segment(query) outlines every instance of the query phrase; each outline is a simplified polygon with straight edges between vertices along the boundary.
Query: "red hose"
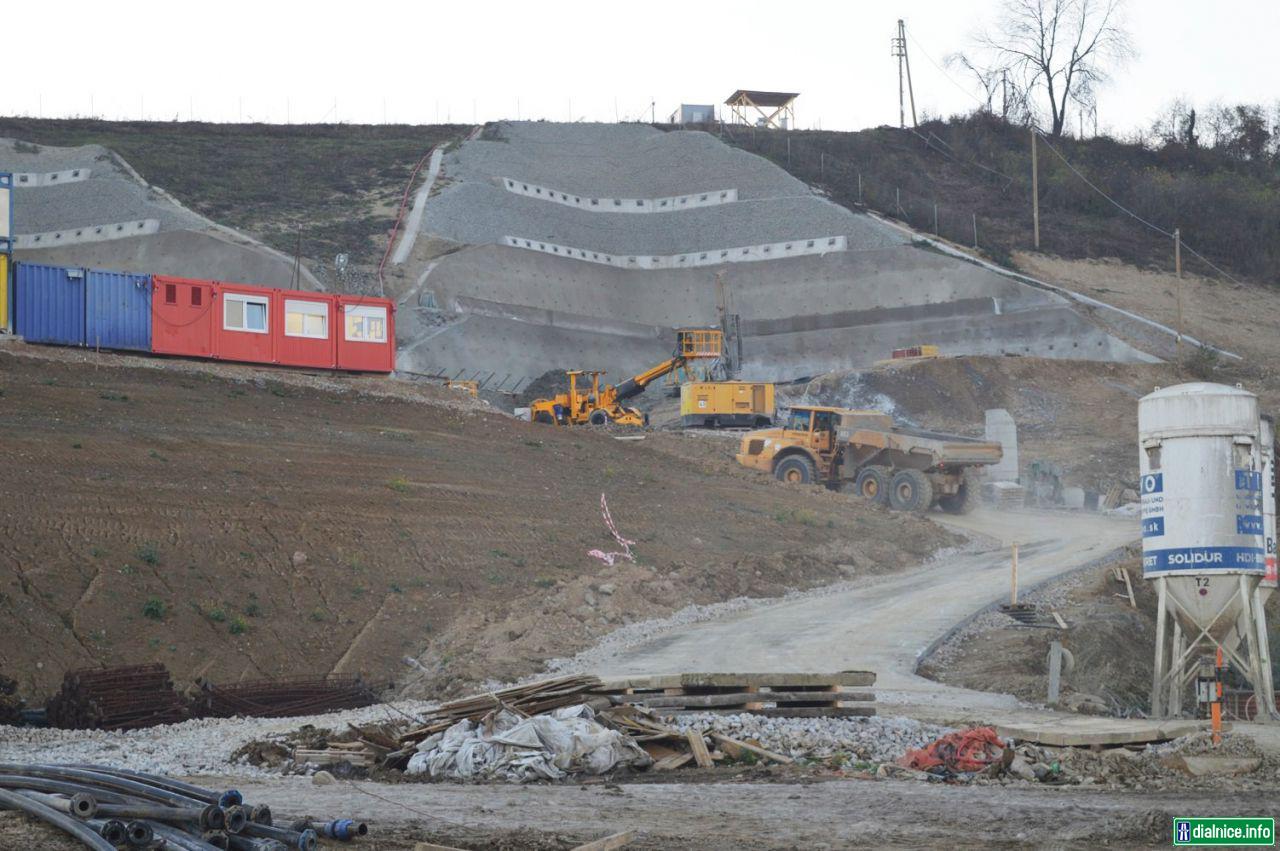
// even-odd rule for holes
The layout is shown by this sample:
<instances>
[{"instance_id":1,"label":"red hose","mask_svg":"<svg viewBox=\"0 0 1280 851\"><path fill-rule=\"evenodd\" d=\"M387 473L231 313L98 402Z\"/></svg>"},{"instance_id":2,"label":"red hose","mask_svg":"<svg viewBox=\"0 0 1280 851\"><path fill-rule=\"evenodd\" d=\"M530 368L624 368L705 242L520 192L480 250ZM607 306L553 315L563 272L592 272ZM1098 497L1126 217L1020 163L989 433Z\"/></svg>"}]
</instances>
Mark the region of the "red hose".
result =
<instances>
[{"instance_id":1,"label":"red hose","mask_svg":"<svg viewBox=\"0 0 1280 851\"><path fill-rule=\"evenodd\" d=\"M378 277L381 291L385 294L385 286L383 280L383 270L394 245L395 241L413 185L421 168L428 160L438 146L433 145L419 161L415 167L406 185L395 223L390 233L388 243L378 269Z\"/></svg>"}]
</instances>

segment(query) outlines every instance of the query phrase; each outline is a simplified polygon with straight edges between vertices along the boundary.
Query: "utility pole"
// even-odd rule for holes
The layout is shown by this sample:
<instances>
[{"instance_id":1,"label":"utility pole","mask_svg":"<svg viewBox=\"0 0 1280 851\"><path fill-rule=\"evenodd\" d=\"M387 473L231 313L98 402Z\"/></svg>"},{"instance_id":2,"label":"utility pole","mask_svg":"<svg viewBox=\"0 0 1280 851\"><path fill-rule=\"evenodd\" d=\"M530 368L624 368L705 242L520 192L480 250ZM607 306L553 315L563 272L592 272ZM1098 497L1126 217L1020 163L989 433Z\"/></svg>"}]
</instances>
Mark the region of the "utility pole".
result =
<instances>
[{"instance_id":1,"label":"utility pole","mask_svg":"<svg viewBox=\"0 0 1280 851\"><path fill-rule=\"evenodd\" d=\"M1007 70L1003 69L1001 71L1001 85L1002 107L1002 120L1007 120Z\"/></svg>"},{"instance_id":2,"label":"utility pole","mask_svg":"<svg viewBox=\"0 0 1280 851\"><path fill-rule=\"evenodd\" d=\"M1036 136L1036 128L1030 127L1031 141L1031 157L1032 179L1034 247L1037 252L1040 248L1040 220L1038 206L1038 170Z\"/></svg>"},{"instance_id":3,"label":"utility pole","mask_svg":"<svg viewBox=\"0 0 1280 851\"><path fill-rule=\"evenodd\" d=\"M1174 234L1175 252L1175 268L1177 280L1176 291L1176 316L1177 322L1176 326L1177 334L1175 342L1175 350L1180 357L1183 334L1183 295L1180 228L1175 228Z\"/></svg>"},{"instance_id":4,"label":"utility pole","mask_svg":"<svg viewBox=\"0 0 1280 851\"><path fill-rule=\"evenodd\" d=\"M898 58L899 82L900 119L900 127L905 128L905 116L906 98L910 100L913 127L918 126L916 115L907 49L904 20L898 19L898 34L891 39L891 56Z\"/></svg>"}]
</instances>

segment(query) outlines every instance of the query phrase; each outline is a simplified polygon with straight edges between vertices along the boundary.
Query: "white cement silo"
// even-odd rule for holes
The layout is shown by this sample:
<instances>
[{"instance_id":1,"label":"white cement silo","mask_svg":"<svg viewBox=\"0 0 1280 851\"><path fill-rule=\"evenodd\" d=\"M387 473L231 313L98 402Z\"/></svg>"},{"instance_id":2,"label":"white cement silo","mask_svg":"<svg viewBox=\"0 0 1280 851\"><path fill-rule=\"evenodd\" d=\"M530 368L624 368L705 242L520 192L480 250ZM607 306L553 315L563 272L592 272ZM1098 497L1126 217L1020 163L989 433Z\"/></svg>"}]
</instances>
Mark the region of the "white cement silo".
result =
<instances>
[{"instance_id":1,"label":"white cement silo","mask_svg":"<svg viewBox=\"0 0 1280 851\"><path fill-rule=\"evenodd\" d=\"M1158 390L1139 402L1140 476L1144 579L1156 582L1159 600L1152 707L1155 717L1180 709L1181 696L1195 669L1186 663L1221 647L1224 654L1253 684L1256 692L1268 693L1270 678L1260 586L1267 570L1263 497L1263 459L1257 396L1242 389L1207 383L1191 383ZM1171 641L1165 638L1172 621Z\"/></svg>"}]
</instances>

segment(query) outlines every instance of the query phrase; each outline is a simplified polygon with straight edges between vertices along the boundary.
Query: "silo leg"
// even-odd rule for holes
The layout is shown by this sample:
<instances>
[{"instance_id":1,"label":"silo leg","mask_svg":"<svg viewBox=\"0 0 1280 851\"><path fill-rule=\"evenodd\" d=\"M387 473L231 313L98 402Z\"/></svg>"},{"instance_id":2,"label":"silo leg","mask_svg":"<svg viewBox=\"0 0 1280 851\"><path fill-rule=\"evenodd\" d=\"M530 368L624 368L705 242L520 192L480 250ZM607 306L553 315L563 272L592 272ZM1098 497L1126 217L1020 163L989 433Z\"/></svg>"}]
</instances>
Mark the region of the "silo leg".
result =
<instances>
[{"instance_id":1,"label":"silo leg","mask_svg":"<svg viewBox=\"0 0 1280 851\"><path fill-rule=\"evenodd\" d=\"M1238 577L1239 583L1239 591L1244 609L1249 611L1254 627L1245 630L1250 670L1249 678L1253 687L1258 708L1256 719L1263 722L1270 721L1274 714L1274 692L1269 692L1267 684L1271 677L1264 675L1257 626L1266 624L1261 610L1254 610L1254 600L1248 588L1249 577L1242 573Z\"/></svg>"},{"instance_id":2,"label":"silo leg","mask_svg":"<svg viewBox=\"0 0 1280 851\"><path fill-rule=\"evenodd\" d=\"M1265 720L1280 720L1280 713L1276 710L1275 690L1271 655L1265 620L1264 602L1260 588L1255 588L1253 596L1254 622L1257 631L1262 679L1259 689L1263 690L1267 697L1265 701L1259 698L1258 703L1260 716L1265 715L1261 711L1262 707L1266 706Z\"/></svg>"},{"instance_id":3,"label":"silo leg","mask_svg":"<svg viewBox=\"0 0 1280 851\"><path fill-rule=\"evenodd\" d=\"M1167 711L1170 717L1180 717L1182 713L1182 696L1185 684L1183 673L1186 664L1180 662L1183 658L1185 651L1185 638L1178 620L1174 617L1173 624L1172 655L1170 664Z\"/></svg>"},{"instance_id":4,"label":"silo leg","mask_svg":"<svg viewBox=\"0 0 1280 851\"><path fill-rule=\"evenodd\" d=\"M1167 615L1166 611L1167 595L1167 577L1161 576L1157 579L1158 593L1158 602L1153 682L1151 697L1151 716L1158 719L1166 717L1163 710L1163 691L1165 676L1165 634Z\"/></svg>"}]
</instances>

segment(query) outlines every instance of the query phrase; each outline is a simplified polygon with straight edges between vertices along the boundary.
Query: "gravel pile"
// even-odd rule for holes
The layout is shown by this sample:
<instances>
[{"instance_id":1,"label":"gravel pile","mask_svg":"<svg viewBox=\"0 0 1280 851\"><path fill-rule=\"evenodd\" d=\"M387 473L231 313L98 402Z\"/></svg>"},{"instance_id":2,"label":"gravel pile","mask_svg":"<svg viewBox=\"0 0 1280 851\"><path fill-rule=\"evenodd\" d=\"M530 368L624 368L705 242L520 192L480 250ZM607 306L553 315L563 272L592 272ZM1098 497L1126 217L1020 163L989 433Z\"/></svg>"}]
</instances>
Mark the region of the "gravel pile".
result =
<instances>
[{"instance_id":1,"label":"gravel pile","mask_svg":"<svg viewBox=\"0 0 1280 851\"><path fill-rule=\"evenodd\" d=\"M198 719L177 724L123 732L22 727L0 727L0 762L103 763L126 769L164 774L185 775L231 772L244 775L265 776L280 772L231 762L230 757L236 750L252 741L282 736L309 724L319 728L342 730L349 724L405 720L403 713L416 716L434 705L419 700L394 703L395 709L380 705L314 716L277 719Z\"/></svg>"},{"instance_id":2,"label":"gravel pile","mask_svg":"<svg viewBox=\"0 0 1280 851\"><path fill-rule=\"evenodd\" d=\"M681 730L698 729L721 733L733 738L755 740L765 749L796 758L824 758L843 753L858 761L880 763L894 761L910 749L919 748L955 730L949 728L897 717L845 718L772 718L749 714L727 715L700 713L676 716L668 721Z\"/></svg>"},{"instance_id":3,"label":"gravel pile","mask_svg":"<svg viewBox=\"0 0 1280 851\"><path fill-rule=\"evenodd\" d=\"M506 122L490 127L480 139L463 145L445 158L444 167L448 175L466 181L491 182L494 177L510 177L586 197L643 198L674 196L736 188L740 199L809 195L812 191L803 183L759 157L725 145L709 133L692 131L663 132L646 125L525 122Z\"/></svg>"},{"instance_id":4,"label":"gravel pile","mask_svg":"<svg viewBox=\"0 0 1280 851\"><path fill-rule=\"evenodd\" d=\"M68 148L40 147L36 153L25 150L26 146L7 140L0 140L0 171L23 172L49 172L77 168L90 168L89 179L58 185L14 189L14 231L18 234L42 233L145 219L158 219L162 230L202 227L206 223L196 215L180 208L140 184L129 174L118 166L107 149L97 145Z\"/></svg>"}]
</instances>

